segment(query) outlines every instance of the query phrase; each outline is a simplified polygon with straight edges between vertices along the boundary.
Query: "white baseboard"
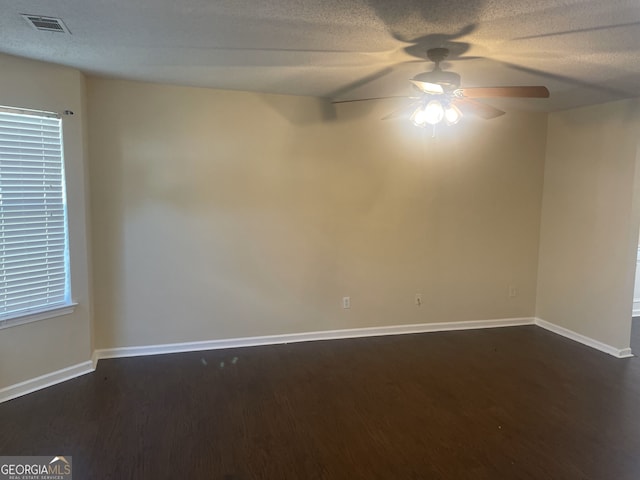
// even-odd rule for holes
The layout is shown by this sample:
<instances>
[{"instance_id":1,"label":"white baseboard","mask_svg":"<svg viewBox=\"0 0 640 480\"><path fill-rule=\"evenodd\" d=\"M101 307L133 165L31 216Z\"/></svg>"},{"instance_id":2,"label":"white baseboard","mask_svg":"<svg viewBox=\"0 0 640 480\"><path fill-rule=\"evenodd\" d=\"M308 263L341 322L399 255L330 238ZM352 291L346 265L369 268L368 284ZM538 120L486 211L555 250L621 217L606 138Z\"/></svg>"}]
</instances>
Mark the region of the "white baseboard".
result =
<instances>
[{"instance_id":1,"label":"white baseboard","mask_svg":"<svg viewBox=\"0 0 640 480\"><path fill-rule=\"evenodd\" d=\"M95 371L91 361L81 363L59 370L13 385L0 389L0 403L28 394L33 392L71 379Z\"/></svg>"},{"instance_id":2,"label":"white baseboard","mask_svg":"<svg viewBox=\"0 0 640 480\"><path fill-rule=\"evenodd\" d=\"M100 359L152 355L196 351L315 341L380 336L494 328L530 325L537 325L548 330L619 358L627 358L633 356L630 348L618 349L539 318L526 317L489 320L414 324L409 325L374 327L323 331L204 341L104 349L94 350L91 360L14 385L0 389L0 403L94 371Z\"/></svg>"},{"instance_id":3,"label":"white baseboard","mask_svg":"<svg viewBox=\"0 0 640 480\"><path fill-rule=\"evenodd\" d=\"M560 335L618 358L628 358L634 356L630 348L619 349L583 335L568 329L546 321L539 318L535 318L535 324L540 327L552 332Z\"/></svg>"},{"instance_id":4,"label":"white baseboard","mask_svg":"<svg viewBox=\"0 0 640 480\"><path fill-rule=\"evenodd\" d=\"M94 364L101 359L139 356L220 349L314 341L392 335L492 328L528 325L534 325L534 319L530 317L489 320L414 324L406 325L347 329L263 336L192 342L104 349L95 350L93 357Z\"/></svg>"}]
</instances>

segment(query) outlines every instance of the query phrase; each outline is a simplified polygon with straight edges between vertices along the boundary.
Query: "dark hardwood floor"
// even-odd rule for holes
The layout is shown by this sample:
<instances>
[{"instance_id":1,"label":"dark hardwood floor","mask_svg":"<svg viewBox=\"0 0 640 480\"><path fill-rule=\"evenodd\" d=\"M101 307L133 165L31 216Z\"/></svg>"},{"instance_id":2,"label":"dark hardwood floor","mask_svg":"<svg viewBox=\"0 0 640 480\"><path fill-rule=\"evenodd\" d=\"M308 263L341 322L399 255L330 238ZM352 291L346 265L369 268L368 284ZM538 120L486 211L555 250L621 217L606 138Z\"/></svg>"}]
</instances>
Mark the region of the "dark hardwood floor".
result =
<instances>
[{"instance_id":1,"label":"dark hardwood floor","mask_svg":"<svg viewBox=\"0 0 640 480\"><path fill-rule=\"evenodd\" d=\"M640 359L619 360L533 326L305 343L100 361L96 372L0 405L0 455L73 455L74 479L213 479L229 480L396 479L562 479L640 479ZM640 324L634 322L634 347L640 353Z\"/></svg>"}]
</instances>

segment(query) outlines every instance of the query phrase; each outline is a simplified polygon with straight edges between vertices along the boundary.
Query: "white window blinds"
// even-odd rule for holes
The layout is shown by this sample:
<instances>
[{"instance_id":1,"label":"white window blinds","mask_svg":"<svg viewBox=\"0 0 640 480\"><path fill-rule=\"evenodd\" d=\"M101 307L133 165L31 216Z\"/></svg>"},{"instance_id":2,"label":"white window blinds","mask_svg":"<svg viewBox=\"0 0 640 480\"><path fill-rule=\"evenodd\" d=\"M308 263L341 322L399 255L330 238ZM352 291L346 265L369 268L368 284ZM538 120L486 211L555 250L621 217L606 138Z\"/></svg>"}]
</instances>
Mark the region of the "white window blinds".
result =
<instances>
[{"instance_id":1,"label":"white window blinds","mask_svg":"<svg viewBox=\"0 0 640 480\"><path fill-rule=\"evenodd\" d=\"M8 319L59 307L70 303L66 210L61 119L55 114L8 109L3 107L0 112L0 324Z\"/></svg>"}]
</instances>

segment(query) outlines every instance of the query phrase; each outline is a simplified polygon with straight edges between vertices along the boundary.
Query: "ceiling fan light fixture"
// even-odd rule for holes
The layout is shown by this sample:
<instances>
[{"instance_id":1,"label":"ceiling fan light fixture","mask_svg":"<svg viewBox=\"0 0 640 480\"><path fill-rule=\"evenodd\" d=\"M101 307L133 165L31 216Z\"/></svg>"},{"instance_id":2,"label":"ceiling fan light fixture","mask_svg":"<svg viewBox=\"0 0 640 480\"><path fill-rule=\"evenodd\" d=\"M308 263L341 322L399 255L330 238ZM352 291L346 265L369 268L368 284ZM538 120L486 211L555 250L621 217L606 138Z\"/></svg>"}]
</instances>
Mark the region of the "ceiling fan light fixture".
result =
<instances>
[{"instance_id":1,"label":"ceiling fan light fixture","mask_svg":"<svg viewBox=\"0 0 640 480\"><path fill-rule=\"evenodd\" d=\"M428 125L436 125L444 121L446 125L452 126L460 122L463 116L472 115L485 119L492 119L505 114L502 110L474 100L478 98L547 98L551 95L545 86L518 86L470 87L460 88L461 80L460 75L454 72L441 70L440 63L448 57L449 52L448 48L434 48L427 50L427 57L436 64L431 71L420 73L409 80L415 89L419 92L419 96L412 95L402 98L409 98L415 101L384 117L383 120L392 118L401 112L403 116L413 109L410 119L415 126L424 128ZM386 98L394 98L398 96L335 101L332 103L343 103ZM475 57L463 57L469 59Z\"/></svg>"},{"instance_id":2,"label":"ceiling fan light fixture","mask_svg":"<svg viewBox=\"0 0 640 480\"><path fill-rule=\"evenodd\" d=\"M444 106L442 101L435 99L425 104L422 104L416 108L410 118L414 125L418 127L425 127L428 125L436 125L440 123L444 120L450 125L457 123L462 116L460 112L457 108L450 106Z\"/></svg>"}]
</instances>

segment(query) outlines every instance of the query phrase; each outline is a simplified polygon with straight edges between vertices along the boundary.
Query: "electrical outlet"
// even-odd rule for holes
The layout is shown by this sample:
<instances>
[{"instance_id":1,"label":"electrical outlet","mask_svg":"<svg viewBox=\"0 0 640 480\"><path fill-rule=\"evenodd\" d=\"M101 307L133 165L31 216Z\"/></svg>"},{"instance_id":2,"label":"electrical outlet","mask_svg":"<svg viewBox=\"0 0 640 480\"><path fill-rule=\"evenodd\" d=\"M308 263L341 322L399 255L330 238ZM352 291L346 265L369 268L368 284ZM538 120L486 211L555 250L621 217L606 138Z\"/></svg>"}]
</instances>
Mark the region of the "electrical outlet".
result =
<instances>
[{"instance_id":1,"label":"electrical outlet","mask_svg":"<svg viewBox=\"0 0 640 480\"><path fill-rule=\"evenodd\" d=\"M510 284L508 293L510 298L513 298L517 296L518 292L517 287L513 285L511 285Z\"/></svg>"},{"instance_id":2,"label":"electrical outlet","mask_svg":"<svg viewBox=\"0 0 640 480\"><path fill-rule=\"evenodd\" d=\"M415 296L415 305L419 307L422 306L423 302L422 295L421 293L416 293Z\"/></svg>"},{"instance_id":3,"label":"electrical outlet","mask_svg":"<svg viewBox=\"0 0 640 480\"><path fill-rule=\"evenodd\" d=\"M351 304L350 301L350 297L346 296L348 297L343 297L342 301L343 307L343 309L350 309Z\"/></svg>"}]
</instances>

